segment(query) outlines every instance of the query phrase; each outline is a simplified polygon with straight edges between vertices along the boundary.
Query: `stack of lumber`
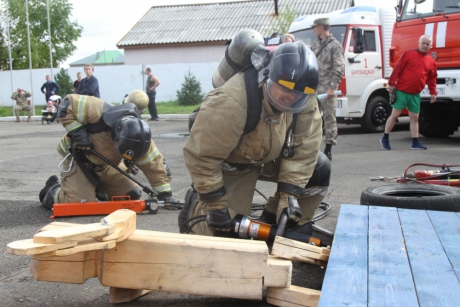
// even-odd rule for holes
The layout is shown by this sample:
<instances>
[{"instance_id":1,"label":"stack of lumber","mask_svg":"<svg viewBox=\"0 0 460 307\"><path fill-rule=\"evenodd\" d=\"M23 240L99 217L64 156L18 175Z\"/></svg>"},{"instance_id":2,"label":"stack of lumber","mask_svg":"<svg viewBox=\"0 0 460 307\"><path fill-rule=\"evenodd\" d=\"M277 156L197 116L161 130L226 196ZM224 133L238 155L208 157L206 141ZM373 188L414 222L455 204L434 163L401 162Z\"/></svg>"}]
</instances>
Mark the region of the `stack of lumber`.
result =
<instances>
[{"instance_id":1,"label":"stack of lumber","mask_svg":"<svg viewBox=\"0 0 460 307\"><path fill-rule=\"evenodd\" d=\"M41 229L30 239L13 242L7 245L8 252L17 255L32 255L31 273L36 280L80 284L89 278L98 278L103 286L110 287L110 303L117 303L130 301L151 291L158 291L259 300L263 300L263 291L266 286L269 303L279 306L317 306L320 291L291 286L292 262L284 257L289 257L293 259L322 265L327 259L328 250L283 238L278 238L273 247L274 255L269 255L266 243L262 241L179 234L136 229L136 213L130 210L119 210L102 219L99 223L85 225L69 223L54 222Z\"/></svg>"}]
</instances>

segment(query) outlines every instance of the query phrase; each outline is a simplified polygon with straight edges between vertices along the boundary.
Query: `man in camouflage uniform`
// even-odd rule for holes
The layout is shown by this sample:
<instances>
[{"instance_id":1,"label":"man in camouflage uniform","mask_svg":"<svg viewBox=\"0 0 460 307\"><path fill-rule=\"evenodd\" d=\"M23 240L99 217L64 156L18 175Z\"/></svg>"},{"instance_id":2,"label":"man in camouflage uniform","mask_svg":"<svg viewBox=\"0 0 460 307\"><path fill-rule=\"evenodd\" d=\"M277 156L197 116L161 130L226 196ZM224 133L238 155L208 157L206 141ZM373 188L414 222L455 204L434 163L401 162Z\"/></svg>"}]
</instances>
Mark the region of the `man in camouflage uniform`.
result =
<instances>
[{"instance_id":1,"label":"man in camouflage uniform","mask_svg":"<svg viewBox=\"0 0 460 307\"><path fill-rule=\"evenodd\" d=\"M316 55L319 68L319 85L317 91L320 94L327 93L327 98L321 101L320 106L323 113L326 146L324 152L329 159L332 160L331 147L337 143L337 126L336 117L337 99L333 92L336 91L341 80L344 68L344 62L342 46L329 32L330 23L328 18L320 18L315 20L312 27L317 38L312 45L311 49Z\"/></svg>"},{"instance_id":2,"label":"man in camouflage uniform","mask_svg":"<svg viewBox=\"0 0 460 307\"><path fill-rule=\"evenodd\" d=\"M23 89L18 88L17 91L13 92L11 98L11 99L16 101L16 105L14 108L14 112L16 117L16 121L14 122L20 122L19 112L22 111L28 111L28 115L27 122L30 122L31 114L30 112L32 108L31 107L28 103L27 97L31 97L31 93Z\"/></svg>"}]
</instances>

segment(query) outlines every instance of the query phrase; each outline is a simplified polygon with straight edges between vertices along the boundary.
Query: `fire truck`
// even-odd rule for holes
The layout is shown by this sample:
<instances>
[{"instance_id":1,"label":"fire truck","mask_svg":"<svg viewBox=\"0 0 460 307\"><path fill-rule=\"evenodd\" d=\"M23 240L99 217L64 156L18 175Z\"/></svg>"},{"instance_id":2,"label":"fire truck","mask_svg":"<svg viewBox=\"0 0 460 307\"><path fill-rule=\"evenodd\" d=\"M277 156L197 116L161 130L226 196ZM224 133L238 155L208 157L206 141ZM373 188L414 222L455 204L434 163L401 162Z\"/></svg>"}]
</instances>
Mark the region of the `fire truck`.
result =
<instances>
[{"instance_id":1,"label":"fire truck","mask_svg":"<svg viewBox=\"0 0 460 307\"><path fill-rule=\"evenodd\" d=\"M454 133L460 124L460 91L458 82L460 62L460 35L455 36L454 29L460 27L460 10L458 1L446 0L398 0L397 9L360 6L332 12L326 14L310 15L297 18L288 31L307 45L311 45L316 38L311 27L314 20L320 17L329 17L331 25L330 32L343 46L345 65L344 74L338 89L343 93L338 98L338 105L336 113L337 123L360 124L366 132L382 132L387 119L391 113L391 107L389 103L388 78L401 55L407 50L416 49L421 35L426 34L433 37L433 47L430 51L438 66L438 78L437 83L438 97L436 103L429 104L430 96L426 87L421 94L420 133L428 137L446 137ZM407 110L401 114L407 117Z\"/></svg>"}]
</instances>

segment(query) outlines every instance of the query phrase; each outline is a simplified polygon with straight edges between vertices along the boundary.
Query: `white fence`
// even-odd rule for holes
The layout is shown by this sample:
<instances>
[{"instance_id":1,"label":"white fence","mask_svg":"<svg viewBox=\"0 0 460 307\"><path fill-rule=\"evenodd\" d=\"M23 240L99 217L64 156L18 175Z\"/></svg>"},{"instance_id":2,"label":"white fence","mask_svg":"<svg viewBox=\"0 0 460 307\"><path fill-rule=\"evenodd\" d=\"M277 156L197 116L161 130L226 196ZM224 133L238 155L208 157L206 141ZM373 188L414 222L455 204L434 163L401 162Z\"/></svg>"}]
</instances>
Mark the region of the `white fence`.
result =
<instances>
[{"instance_id":1,"label":"white fence","mask_svg":"<svg viewBox=\"0 0 460 307\"><path fill-rule=\"evenodd\" d=\"M98 79L101 95L101 99L111 103L120 103L126 94L135 89L145 89L146 77L144 73L146 67L150 67L153 73L160 81L160 85L157 90L156 101L163 102L177 99L176 91L180 89L183 82L184 82L186 73L190 70L200 83L204 94L212 89L212 76L219 63L180 63L178 64L132 65L96 66L94 72L94 76ZM32 86L31 83L31 75L30 70L14 70L11 77L11 71L0 71L0 104L4 106L12 106L11 94L19 87L32 92L32 103L36 105L45 105L46 103L44 94L39 90L45 81L45 76L51 74L51 70L49 69L36 69L32 70ZM81 72L83 76L85 76L83 67L70 67L66 71L74 82L77 72ZM53 67L53 75L56 75L60 69Z\"/></svg>"}]
</instances>

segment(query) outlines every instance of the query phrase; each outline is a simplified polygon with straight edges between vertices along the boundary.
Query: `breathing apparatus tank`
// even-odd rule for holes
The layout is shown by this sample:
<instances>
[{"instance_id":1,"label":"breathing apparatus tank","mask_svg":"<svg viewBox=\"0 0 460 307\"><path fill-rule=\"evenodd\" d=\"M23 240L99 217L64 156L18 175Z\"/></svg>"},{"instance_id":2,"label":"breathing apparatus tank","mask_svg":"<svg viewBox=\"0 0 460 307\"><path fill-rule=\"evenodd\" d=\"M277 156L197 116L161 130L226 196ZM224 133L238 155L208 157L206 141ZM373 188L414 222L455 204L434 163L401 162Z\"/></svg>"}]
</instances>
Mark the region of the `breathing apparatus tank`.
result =
<instances>
[{"instance_id":1,"label":"breathing apparatus tank","mask_svg":"<svg viewBox=\"0 0 460 307\"><path fill-rule=\"evenodd\" d=\"M251 54L255 47L261 44L264 44L263 36L255 30L251 29L242 29L236 34L227 48L223 57L212 77L212 84L214 88L220 87L234 75L247 65L251 63Z\"/></svg>"}]
</instances>

